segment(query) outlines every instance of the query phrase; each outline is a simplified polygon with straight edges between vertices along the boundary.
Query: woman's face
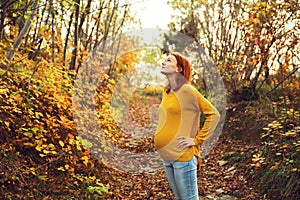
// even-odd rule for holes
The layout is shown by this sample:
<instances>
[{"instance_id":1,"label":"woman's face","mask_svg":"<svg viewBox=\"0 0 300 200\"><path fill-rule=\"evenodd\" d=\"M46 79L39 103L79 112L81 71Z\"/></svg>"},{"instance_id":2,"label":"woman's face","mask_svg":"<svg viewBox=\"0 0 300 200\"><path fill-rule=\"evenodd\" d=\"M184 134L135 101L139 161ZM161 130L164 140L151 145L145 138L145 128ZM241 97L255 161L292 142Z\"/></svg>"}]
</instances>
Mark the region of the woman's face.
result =
<instances>
[{"instance_id":1,"label":"woman's face","mask_svg":"<svg viewBox=\"0 0 300 200\"><path fill-rule=\"evenodd\" d=\"M161 72L163 74L169 74L178 72L177 62L176 57L172 55L168 55L164 60L162 63L162 67Z\"/></svg>"}]
</instances>

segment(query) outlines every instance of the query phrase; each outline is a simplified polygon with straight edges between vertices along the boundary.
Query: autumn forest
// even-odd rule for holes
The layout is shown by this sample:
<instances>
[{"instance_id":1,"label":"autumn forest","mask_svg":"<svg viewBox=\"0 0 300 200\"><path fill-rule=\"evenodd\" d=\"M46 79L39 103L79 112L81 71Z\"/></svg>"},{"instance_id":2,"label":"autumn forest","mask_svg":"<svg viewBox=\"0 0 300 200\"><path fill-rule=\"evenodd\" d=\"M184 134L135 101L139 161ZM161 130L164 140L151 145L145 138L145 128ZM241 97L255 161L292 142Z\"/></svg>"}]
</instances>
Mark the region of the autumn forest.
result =
<instances>
[{"instance_id":1,"label":"autumn forest","mask_svg":"<svg viewBox=\"0 0 300 200\"><path fill-rule=\"evenodd\" d=\"M300 4L298 0L165 0L171 11L171 17L166 29L159 27L143 28L137 14L136 5L143 5L152 1L135 0L0 0L0 199L135 199L170 200L175 199L165 176L161 161L152 142L157 123L157 109L161 101L161 95L166 83L159 70L161 61L167 52L174 51L179 52L191 60L193 85L216 106L221 115L221 119L213 137L200 146L203 161L198 170L199 199L232 200L240 199L293 200L300 199ZM199 128L205 119L201 118Z\"/></svg>"}]
</instances>

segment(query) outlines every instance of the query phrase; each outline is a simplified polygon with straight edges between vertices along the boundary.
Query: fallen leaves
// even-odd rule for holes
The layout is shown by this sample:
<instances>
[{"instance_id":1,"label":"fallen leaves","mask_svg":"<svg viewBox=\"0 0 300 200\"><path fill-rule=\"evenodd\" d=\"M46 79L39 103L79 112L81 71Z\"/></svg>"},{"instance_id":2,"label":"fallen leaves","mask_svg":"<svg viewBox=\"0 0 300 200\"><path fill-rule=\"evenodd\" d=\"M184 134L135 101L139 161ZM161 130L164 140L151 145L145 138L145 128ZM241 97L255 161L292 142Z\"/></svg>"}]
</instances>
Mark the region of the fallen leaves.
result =
<instances>
[{"instance_id":1,"label":"fallen leaves","mask_svg":"<svg viewBox=\"0 0 300 200\"><path fill-rule=\"evenodd\" d=\"M204 199L210 197L216 199L221 196L242 199L265 199L259 193L255 186L254 180L251 180L248 175L252 172L249 169L248 162L251 162L251 158L248 154L249 157L239 162L229 162L230 159L220 162L226 153L230 151L232 155L241 154L245 152L255 150L256 148L240 141L228 137L223 135L217 143L217 144L208 157L203 163L198 171L198 176L199 194ZM111 187L107 195L107 199L169 199L175 199L165 176L164 170L161 168L150 174L135 174L128 172L127 173L107 168L103 173L107 170L110 170L109 174L111 179L105 179Z\"/></svg>"}]
</instances>

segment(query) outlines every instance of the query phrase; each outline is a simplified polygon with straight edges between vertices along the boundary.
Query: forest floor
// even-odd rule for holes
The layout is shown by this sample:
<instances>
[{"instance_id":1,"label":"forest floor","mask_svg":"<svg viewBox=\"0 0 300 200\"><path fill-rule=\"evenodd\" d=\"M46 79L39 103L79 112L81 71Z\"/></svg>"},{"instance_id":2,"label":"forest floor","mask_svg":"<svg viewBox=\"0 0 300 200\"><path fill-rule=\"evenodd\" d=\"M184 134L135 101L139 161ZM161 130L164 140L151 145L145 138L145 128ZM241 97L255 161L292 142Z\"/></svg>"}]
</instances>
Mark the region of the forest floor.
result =
<instances>
[{"instance_id":1,"label":"forest floor","mask_svg":"<svg viewBox=\"0 0 300 200\"><path fill-rule=\"evenodd\" d=\"M254 180L250 178L254 168L250 166L251 157L250 156L251 152L256 151L256 147L241 141L230 138L224 134L220 138L214 148L210 153L206 160L202 164L198 172L198 182L200 199L205 200L211 199L220 200L243 199L261 199L259 200L265 199L263 195L259 194ZM110 168L108 168L110 175L108 179L104 181L110 185L110 191L105 198L110 199L126 199L130 200L135 199L154 199L152 200L163 199L170 200L175 199L166 179L163 169L160 169L151 174L136 174L117 171Z\"/></svg>"},{"instance_id":2,"label":"forest floor","mask_svg":"<svg viewBox=\"0 0 300 200\"><path fill-rule=\"evenodd\" d=\"M257 146L235 138L229 134L223 133L209 154L205 159L198 170L198 177L199 195L201 200L216 199L224 200L239 199L247 199L260 200L265 199L263 195L260 194L252 177L255 167L251 162L253 153L258 151ZM135 199L151 199L156 200L161 199L170 200L175 199L167 181L163 169L161 168L151 173L142 173L138 174L114 170L109 167L104 172L106 171L110 174L104 182L110 186L110 189L106 197L108 199L126 199L130 200ZM142 118L148 115L142 113L150 111L140 105L141 99L135 99L132 107L137 112L132 112L132 118L138 121L148 121ZM151 100L146 102L149 107L151 105ZM152 103L157 103L156 100Z\"/></svg>"},{"instance_id":3,"label":"forest floor","mask_svg":"<svg viewBox=\"0 0 300 200\"><path fill-rule=\"evenodd\" d=\"M87 183L80 184L80 177L75 177L67 171L63 172L56 170L56 167L61 165L61 162L66 162L68 158L60 156L53 160L46 162L38 156L35 150L29 151L29 153L21 152L23 147L20 143L16 143L15 139L8 133L8 137L0 139L0 199L69 199L86 199L125 200L174 200L173 194L166 179L162 166L158 169L150 173L135 173L124 170L117 170L109 165L105 165L101 160L93 156L92 157L94 165L87 167L83 165L78 165L75 175L82 174L88 176L88 174L96 174L100 182L108 186L108 191L103 197L98 195L96 198L87 189ZM243 141L235 138L226 131L220 135L220 137L213 148L203 162L198 170L198 177L199 193L200 199L205 200L213 199L225 200L240 199L258 200L266 199L259 192L254 179L255 166L253 166L252 155L258 151L258 146ZM130 110L133 121L138 121L141 125L145 125L152 118L150 110L152 105L160 102L156 98L154 102L152 99L143 100L136 98L132 103ZM154 149L153 141L149 139L136 143L135 138L119 138L122 142L123 148L141 152L150 151ZM144 134L149 138L149 134L153 135L153 131L146 126L148 131L137 131ZM115 159L114 162L118 165L122 164L125 166L132 163ZM27 173L33 165L36 169L36 173ZM125 125L130 129L130 124ZM150 168L153 163L148 163Z\"/></svg>"}]
</instances>

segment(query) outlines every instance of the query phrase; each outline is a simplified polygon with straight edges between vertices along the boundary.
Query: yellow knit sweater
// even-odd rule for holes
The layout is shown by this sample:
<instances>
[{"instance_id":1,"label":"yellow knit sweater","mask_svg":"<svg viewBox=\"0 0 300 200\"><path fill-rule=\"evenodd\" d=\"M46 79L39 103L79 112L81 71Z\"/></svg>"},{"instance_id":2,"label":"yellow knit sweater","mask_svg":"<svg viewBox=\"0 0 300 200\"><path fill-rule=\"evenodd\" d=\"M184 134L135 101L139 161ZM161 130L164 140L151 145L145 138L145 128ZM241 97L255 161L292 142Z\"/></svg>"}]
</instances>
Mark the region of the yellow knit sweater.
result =
<instances>
[{"instance_id":1,"label":"yellow knit sweater","mask_svg":"<svg viewBox=\"0 0 300 200\"><path fill-rule=\"evenodd\" d=\"M176 91L172 91L168 93L163 92L162 101L159 108L159 116L157 128L154 138L154 143L162 159L173 161L190 161L195 154L198 158L200 155L200 145L212 135L218 123L220 117L219 113L215 107L197 91L194 87L189 84L184 84L181 88ZM177 137L182 136L194 138L194 141L196 145L192 146L185 150L180 149L176 146L178 142ZM203 126L200 131L199 125L200 119L200 113L203 113L205 117L205 121Z\"/></svg>"}]
</instances>

